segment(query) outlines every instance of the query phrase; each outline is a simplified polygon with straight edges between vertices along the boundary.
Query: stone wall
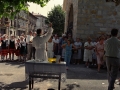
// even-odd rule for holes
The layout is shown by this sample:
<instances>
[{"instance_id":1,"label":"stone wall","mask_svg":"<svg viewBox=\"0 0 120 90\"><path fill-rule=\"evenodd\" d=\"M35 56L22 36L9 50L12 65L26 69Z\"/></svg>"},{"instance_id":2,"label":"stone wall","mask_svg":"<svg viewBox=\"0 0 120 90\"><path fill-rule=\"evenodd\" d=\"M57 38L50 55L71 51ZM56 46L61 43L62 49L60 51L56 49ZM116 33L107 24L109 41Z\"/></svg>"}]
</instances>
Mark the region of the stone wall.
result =
<instances>
[{"instance_id":1,"label":"stone wall","mask_svg":"<svg viewBox=\"0 0 120 90\"><path fill-rule=\"evenodd\" d=\"M71 3L73 6L73 20L74 18L73 23L73 38L79 37L84 39L88 37L89 36L94 37L92 38L99 36L101 32L103 33L110 34L110 32L112 28L116 28L120 29L120 5L116 7L114 2L106 2L106 0L64 0L66 1L66 5L65 12L66 13L65 20L65 31L67 30L68 24L69 14Z\"/></svg>"},{"instance_id":2,"label":"stone wall","mask_svg":"<svg viewBox=\"0 0 120 90\"><path fill-rule=\"evenodd\" d=\"M113 28L117 28L120 29L120 6L114 6L116 5L112 2L106 2L106 0L78 0L78 9L77 22L77 26L76 37L87 38L89 36L93 37L93 38L99 35L100 32L106 32L104 33L109 34L111 29Z\"/></svg>"},{"instance_id":3,"label":"stone wall","mask_svg":"<svg viewBox=\"0 0 120 90\"><path fill-rule=\"evenodd\" d=\"M70 6L73 5L73 37L75 38L76 37L77 27L77 21L78 17L77 19L78 15L78 0L66 0L66 5L65 16L66 14L65 19L65 26L64 31L66 32L67 31L68 23L69 16Z\"/></svg>"}]
</instances>

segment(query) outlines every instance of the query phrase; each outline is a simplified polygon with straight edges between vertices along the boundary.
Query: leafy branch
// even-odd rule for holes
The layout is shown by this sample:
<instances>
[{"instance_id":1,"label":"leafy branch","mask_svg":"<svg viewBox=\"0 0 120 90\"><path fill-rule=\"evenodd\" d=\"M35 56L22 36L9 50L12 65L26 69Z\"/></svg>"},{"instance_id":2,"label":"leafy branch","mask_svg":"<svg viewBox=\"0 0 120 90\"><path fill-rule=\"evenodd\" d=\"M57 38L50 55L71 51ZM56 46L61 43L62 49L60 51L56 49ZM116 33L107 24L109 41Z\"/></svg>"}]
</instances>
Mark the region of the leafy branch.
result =
<instances>
[{"instance_id":1,"label":"leafy branch","mask_svg":"<svg viewBox=\"0 0 120 90\"><path fill-rule=\"evenodd\" d=\"M19 10L23 10L28 11L28 7L27 2L32 2L38 4L42 7L43 7L51 0L0 0L0 18L4 16L4 17L8 17L12 18L19 12L21 11Z\"/></svg>"}]
</instances>

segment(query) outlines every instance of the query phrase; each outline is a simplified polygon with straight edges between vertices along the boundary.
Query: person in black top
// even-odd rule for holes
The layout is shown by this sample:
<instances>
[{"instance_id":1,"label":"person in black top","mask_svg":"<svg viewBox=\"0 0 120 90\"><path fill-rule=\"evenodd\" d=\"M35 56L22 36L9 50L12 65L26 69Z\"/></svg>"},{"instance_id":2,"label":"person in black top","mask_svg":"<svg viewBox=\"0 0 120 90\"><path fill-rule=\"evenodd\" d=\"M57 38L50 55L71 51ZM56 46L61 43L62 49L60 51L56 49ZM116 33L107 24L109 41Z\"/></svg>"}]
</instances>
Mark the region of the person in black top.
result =
<instances>
[{"instance_id":1,"label":"person in black top","mask_svg":"<svg viewBox=\"0 0 120 90\"><path fill-rule=\"evenodd\" d=\"M26 61L27 50L26 46L27 48L26 44L27 45L25 41L23 36L21 36L20 39L20 46L21 44L20 49L20 54L23 61Z\"/></svg>"},{"instance_id":2,"label":"person in black top","mask_svg":"<svg viewBox=\"0 0 120 90\"><path fill-rule=\"evenodd\" d=\"M18 58L19 62L21 59L20 50L21 46L20 39L17 39L16 48L16 49L15 53Z\"/></svg>"},{"instance_id":3,"label":"person in black top","mask_svg":"<svg viewBox=\"0 0 120 90\"><path fill-rule=\"evenodd\" d=\"M11 36L11 38L9 42L9 59L11 60L14 60L15 46L15 41L14 36ZM11 55L12 55L12 59L11 59Z\"/></svg>"},{"instance_id":4,"label":"person in black top","mask_svg":"<svg viewBox=\"0 0 120 90\"><path fill-rule=\"evenodd\" d=\"M1 53L1 60L3 61L6 55L8 54L7 45L6 37L4 35L1 41L1 50L2 48Z\"/></svg>"}]
</instances>

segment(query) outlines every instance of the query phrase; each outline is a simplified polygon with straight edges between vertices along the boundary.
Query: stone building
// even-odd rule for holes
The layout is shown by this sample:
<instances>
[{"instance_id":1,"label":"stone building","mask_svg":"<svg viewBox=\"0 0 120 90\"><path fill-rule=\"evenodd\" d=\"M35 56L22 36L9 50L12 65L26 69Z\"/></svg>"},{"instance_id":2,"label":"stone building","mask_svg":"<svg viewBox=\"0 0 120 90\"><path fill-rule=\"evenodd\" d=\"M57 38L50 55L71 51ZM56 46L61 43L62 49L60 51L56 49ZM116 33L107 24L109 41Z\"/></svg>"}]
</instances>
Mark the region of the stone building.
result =
<instances>
[{"instance_id":1,"label":"stone building","mask_svg":"<svg viewBox=\"0 0 120 90\"><path fill-rule=\"evenodd\" d=\"M28 30L28 15L29 15L26 11L22 11L22 9L16 16L14 22L14 27L16 31L15 35L19 35L19 37L22 33L26 34Z\"/></svg>"},{"instance_id":2,"label":"stone building","mask_svg":"<svg viewBox=\"0 0 120 90\"><path fill-rule=\"evenodd\" d=\"M45 20L48 18L44 16L39 14L33 14L38 18L36 24L36 29L40 28L44 30L45 30L46 24L45 25Z\"/></svg>"},{"instance_id":3,"label":"stone building","mask_svg":"<svg viewBox=\"0 0 120 90\"><path fill-rule=\"evenodd\" d=\"M88 37L89 36L93 37L93 38L101 34L98 33L102 33L109 34L111 29L113 28L117 28L120 29L120 5L118 6L116 6L114 2L106 2L109 0L64 0L63 5L63 10L64 10L66 15L65 18L65 32L69 32L72 33L73 37L74 38L79 37L84 39Z\"/></svg>"},{"instance_id":4,"label":"stone building","mask_svg":"<svg viewBox=\"0 0 120 90\"><path fill-rule=\"evenodd\" d=\"M37 17L33 15L34 14L29 12L28 21L29 19L28 27L28 31L35 31L37 19L39 19Z\"/></svg>"},{"instance_id":5,"label":"stone building","mask_svg":"<svg viewBox=\"0 0 120 90\"><path fill-rule=\"evenodd\" d=\"M12 20L8 18L2 17L0 20L0 33L3 34L10 34L8 35L12 34L15 34L14 23L14 19Z\"/></svg>"}]
</instances>

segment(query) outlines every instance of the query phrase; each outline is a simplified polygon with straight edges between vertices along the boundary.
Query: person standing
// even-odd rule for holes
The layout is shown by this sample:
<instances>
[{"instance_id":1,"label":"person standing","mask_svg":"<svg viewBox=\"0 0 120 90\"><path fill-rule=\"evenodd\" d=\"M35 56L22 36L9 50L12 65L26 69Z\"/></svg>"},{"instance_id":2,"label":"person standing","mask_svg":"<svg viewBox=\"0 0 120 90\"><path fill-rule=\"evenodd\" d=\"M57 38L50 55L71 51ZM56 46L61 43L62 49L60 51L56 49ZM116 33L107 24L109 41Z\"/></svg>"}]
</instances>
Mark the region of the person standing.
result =
<instances>
[{"instance_id":1,"label":"person standing","mask_svg":"<svg viewBox=\"0 0 120 90\"><path fill-rule=\"evenodd\" d=\"M35 51L36 51L35 47L32 46L32 58L35 59ZM33 38L36 37L36 32L33 33Z\"/></svg>"},{"instance_id":2,"label":"person standing","mask_svg":"<svg viewBox=\"0 0 120 90\"><path fill-rule=\"evenodd\" d=\"M53 58L54 54L53 49L53 41L51 36L50 38L46 44L46 47L48 58Z\"/></svg>"},{"instance_id":3,"label":"person standing","mask_svg":"<svg viewBox=\"0 0 120 90\"><path fill-rule=\"evenodd\" d=\"M15 39L13 35L12 35L10 40L9 41L9 58L10 60L14 60L15 47ZM11 56L12 54L12 58Z\"/></svg>"},{"instance_id":4,"label":"person standing","mask_svg":"<svg viewBox=\"0 0 120 90\"><path fill-rule=\"evenodd\" d=\"M47 61L48 59L47 53L46 50L46 43L50 38L51 37L53 32L52 24L51 22L48 26L48 32L46 34L42 35L40 34L42 34L42 30L41 29L37 29L37 36L33 38L33 48L34 46L36 50L35 55L35 60L38 61Z\"/></svg>"},{"instance_id":5,"label":"person standing","mask_svg":"<svg viewBox=\"0 0 120 90\"><path fill-rule=\"evenodd\" d=\"M67 37L64 37L64 41L63 41L61 46L62 48L62 52L61 61L66 61L64 60L65 56L65 47L62 47L63 44L67 44L67 39L68 41Z\"/></svg>"},{"instance_id":6,"label":"person standing","mask_svg":"<svg viewBox=\"0 0 120 90\"><path fill-rule=\"evenodd\" d=\"M53 38L54 48L54 56L59 54L58 53L59 48L58 50L59 44L59 39L57 35L56 34L54 40Z\"/></svg>"},{"instance_id":7,"label":"person standing","mask_svg":"<svg viewBox=\"0 0 120 90\"><path fill-rule=\"evenodd\" d=\"M5 55L6 57L8 53L7 46L6 36L4 35L1 41L1 50L2 48L1 53L1 60L4 61L5 59ZM6 60L7 60L7 59L6 58Z\"/></svg>"},{"instance_id":8,"label":"person standing","mask_svg":"<svg viewBox=\"0 0 120 90\"><path fill-rule=\"evenodd\" d=\"M90 36L87 41L86 43L85 41L84 48L84 60L87 67L88 68L89 67L89 63L93 62L92 61L92 57L94 45L93 44L91 41L91 40Z\"/></svg>"},{"instance_id":9,"label":"person standing","mask_svg":"<svg viewBox=\"0 0 120 90\"><path fill-rule=\"evenodd\" d=\"M99 41L98 42L95 47L95 49L97 57L98 70L98 72L100 72L100 68L102 64L103 66L104 60L103 62L104 50L104 38L100 37Z\"/></svg>"},{"instance_id":10,"label":"person standing","mask_svg":"<svg viewBox=\"0 0 120 90\"><path fill-rule=\"evenodd\" d=\"M21 36L20 39L20 53L22 61L26 61L27 47L26 49L27 45L25 41L23 36ZM21 60L20 59L20 61L21 61Z\"/></svg>"},{"instance_id":11,"label":"person standing","mask_svg":"<svg viewBox=\"0 0 120 90\"><path fill-rule=\"evenodd\" d=\"M20 49L21 48L20 39L17 39L16 48L16 50L15 54L18 58L18 62L19 61L21 60Z\"/></svg>"},{"instance_id":12,"label":"person standing","mask_svg":"<svg viewBox=\"0 0 120 90\"><path fill-rule=\"evenodd\" d=\"M80 64L81 55L81 51L82 43L81 43L79 38L76 38L76 42L75 40L74 45L75 45L77 49L73 50L73 59L75 60L74 63L76 64Z\"/></svg>"},{"instance_id":13,"label":"person standing","mask_svg":"<svg viewBox=\"0 0 120 90\"><path fill-rule=\"evenodd\" d=\"M62 45L63 48L65 48L65 59L64 57L66 64L67 67L66 68L68 71L68 66L69 66L72 54L72 50L73 48L76 49L75 45L71 43L71 40L67 40L67 43Z\"/></svg>"},{"instance_id":14,"label":"person standing","mask_svg":"<svg viewBox=\"0 0 120 90\"><path fill-rule=\"evenodd\" d=\"M30 30L29 35L28 34L26 38L27 48L27 52L28 56L27 54L27 58L29 61L32 57L32 48L33 50L32 45L33 38L32 31L31 32Z\"/></svg>"},{"instance_id":15,"label":"person standing","mask_svg":"<svg viewBox=\"0 0 120 90\"><path fill-rule=\"evenodd\" d=\"M120 40L118 39L117 38L118 33L118 29L112 29L111 32L111 38L107 39L105 42L104 48L105 52L106 59L106 63L108 75L108 81L109 85L108 86L108 90L113 90L114 88L114 84L118 74L119 68L119 64L120 60L119 62L120 56Z\"/></svg>"}]
</instances>

